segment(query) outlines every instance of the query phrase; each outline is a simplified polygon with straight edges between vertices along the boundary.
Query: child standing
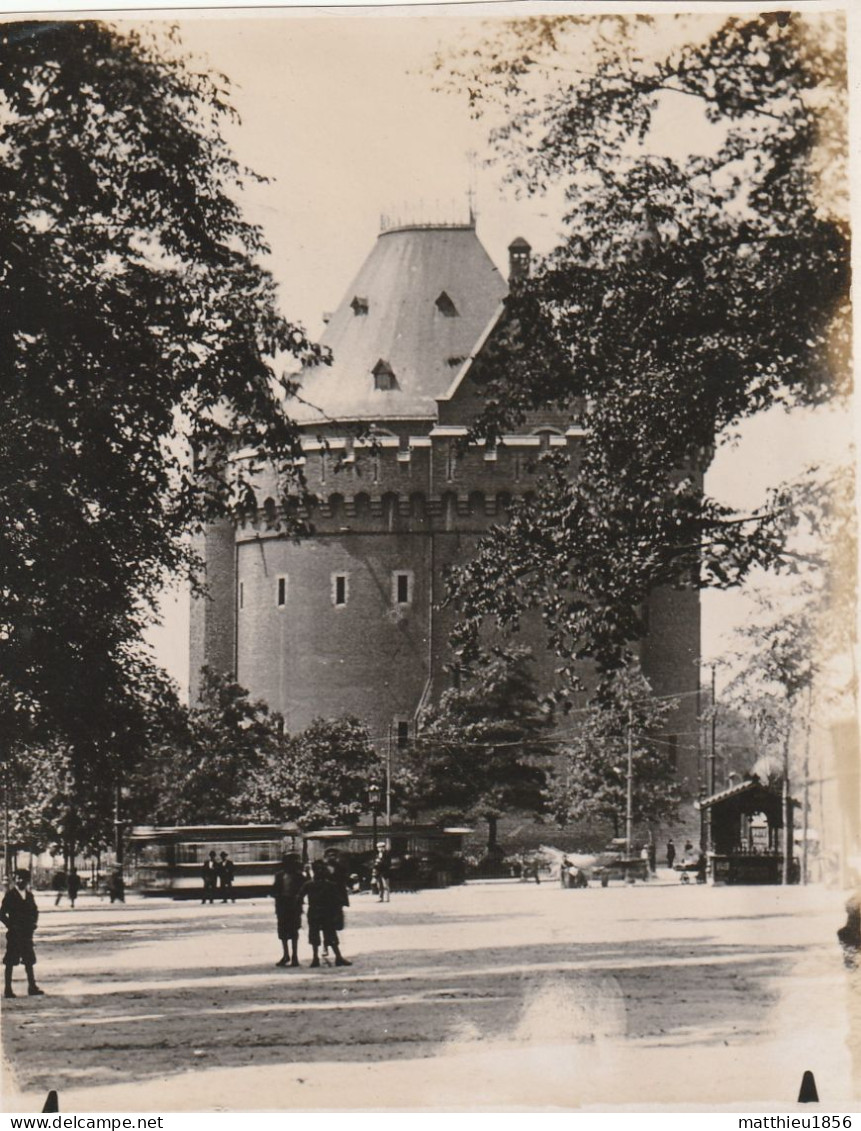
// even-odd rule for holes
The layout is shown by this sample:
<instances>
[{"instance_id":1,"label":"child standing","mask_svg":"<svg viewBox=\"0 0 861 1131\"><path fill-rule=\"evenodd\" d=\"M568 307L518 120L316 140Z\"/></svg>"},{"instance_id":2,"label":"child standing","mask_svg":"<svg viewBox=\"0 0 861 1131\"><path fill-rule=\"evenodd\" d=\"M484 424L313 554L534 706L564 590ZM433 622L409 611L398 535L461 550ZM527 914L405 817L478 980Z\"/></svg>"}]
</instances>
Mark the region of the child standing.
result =
<instances>
[{"instance_id":1,"label":"child standing","mask_svg":"<svg viewBox=\"0 0 861 1131\"><path fill-rule=\"evenodd\" d=\"M12 998L16 996L12 989L12 974L14 966L23 963L28 981L28 995L41 996L45 992L36 985L34 970L36 960L33 939L38 920L38 910L30 886L30 872L24 868L16 872L15 885L7 891L0 905L0 921L7 928L5 960L5 998Z\"/></svg>"},{"instance_id":2,"label":"child standing","mask_svg":"<svg viewBox=\"0 0 861 1131\"><path fill-rule=\"evenodd\" d=\"M305 877L299 857L293 853L284 853L282 857L282 867L276 872L273 886L278 936L282 943L283 957L275 964L280 967L291 966L296 968L300 965L298 958L298 939L301 922L301 898L305 883ZM292 946L292 957L289 951Z\"/></svg>"},{"instance_id":3,"label":"child standing","mask_svg":"<svg viewBox=\"0 0 861 1131\"><path fill-rule=\"evenodd\" d=\"M335 954L335 966L349 966L353 964L340 953L338 931L343 930L344 920L342 891L321 861L316 861L312 866L312 878L304 884L300 892L300 907L306 898L308 902L307 916L309 931L309 941L313 952L312 967L320 967L319 951L321 940Z\"/></svg>"}]
</instances>

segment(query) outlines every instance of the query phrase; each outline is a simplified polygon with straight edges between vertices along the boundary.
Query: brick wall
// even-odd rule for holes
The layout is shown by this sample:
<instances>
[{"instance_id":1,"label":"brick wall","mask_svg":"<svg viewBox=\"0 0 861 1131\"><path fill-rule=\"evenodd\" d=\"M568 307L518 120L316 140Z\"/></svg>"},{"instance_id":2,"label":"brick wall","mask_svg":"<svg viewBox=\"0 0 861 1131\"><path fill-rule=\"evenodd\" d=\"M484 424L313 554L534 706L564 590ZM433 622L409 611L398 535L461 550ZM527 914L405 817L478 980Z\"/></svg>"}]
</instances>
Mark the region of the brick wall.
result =
<instances>
[{"instance_id":1,"label":"brick wall","mask_svg":"<svg viewBox=\"0 0 861 1131\"><path fill-rule=\"evenodd\" d=\"M200 691L200 669L205 664L220 672L234 673L235 618L235 536L233 524L226 519L208 526L205 533L195 539L194 548L205 563L205 578L208 591L206 596L192 598L190 613L189 697L192 704L198 702Z\"/></svg>"}]
</instances>

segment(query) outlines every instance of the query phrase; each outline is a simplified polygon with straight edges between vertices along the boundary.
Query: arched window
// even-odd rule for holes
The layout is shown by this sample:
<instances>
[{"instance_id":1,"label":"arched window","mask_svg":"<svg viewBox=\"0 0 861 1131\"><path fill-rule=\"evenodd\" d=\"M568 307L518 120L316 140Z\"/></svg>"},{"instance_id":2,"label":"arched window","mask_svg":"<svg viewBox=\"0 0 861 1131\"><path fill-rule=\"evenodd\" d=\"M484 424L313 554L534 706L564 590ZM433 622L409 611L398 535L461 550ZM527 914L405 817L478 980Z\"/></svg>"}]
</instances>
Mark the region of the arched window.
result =
<instances>
[{"instance_id":1,"label":"arched window","mask_svg":"<svg viewBox=\"0 0 861 1131\"><path fill-rule=\"evenodd\" d=\"M264 525L269 529L273 528L277 523L277 508L274 499L267 497L264 502L262 509Z\"/></svg>"}]
</instances>

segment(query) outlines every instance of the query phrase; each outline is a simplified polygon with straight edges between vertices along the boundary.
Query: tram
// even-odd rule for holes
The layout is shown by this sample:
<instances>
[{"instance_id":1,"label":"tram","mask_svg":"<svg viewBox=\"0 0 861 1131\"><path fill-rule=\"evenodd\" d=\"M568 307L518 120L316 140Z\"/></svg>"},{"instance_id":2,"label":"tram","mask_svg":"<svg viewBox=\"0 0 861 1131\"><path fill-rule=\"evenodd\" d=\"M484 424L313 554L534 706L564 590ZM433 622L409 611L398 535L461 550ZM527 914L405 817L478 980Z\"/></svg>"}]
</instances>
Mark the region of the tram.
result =
<instances>
[{"instance_id":1,"label":"tram","mask_svg":"<svg viewBox=\"0 0 861 1131\"><path fill-rule=\"evenodd\" d=\"M302 851L301 833L296 825L210 825L165 827L135 826L127 840L128 851L124 869L126 885L142 894L152 896L171 896L176 899L202 897L202 867L211 852L227 852L234 864L233 895L237 897L267 894L283 853L287 851Z\"/></svg>"}]
</instances>

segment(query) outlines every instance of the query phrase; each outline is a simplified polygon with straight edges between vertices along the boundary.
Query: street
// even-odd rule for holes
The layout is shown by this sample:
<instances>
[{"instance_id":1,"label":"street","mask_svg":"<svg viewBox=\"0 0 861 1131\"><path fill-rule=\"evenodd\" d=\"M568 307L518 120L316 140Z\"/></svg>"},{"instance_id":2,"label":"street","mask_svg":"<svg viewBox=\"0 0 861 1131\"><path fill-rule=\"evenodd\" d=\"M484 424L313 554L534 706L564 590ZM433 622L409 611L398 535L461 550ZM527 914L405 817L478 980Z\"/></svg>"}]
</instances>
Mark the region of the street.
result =
<instances>
[{"instance_id":1,"label":"street","mask_svg":"<svg viewBox=\"0 0 861 1131\"><path fill-rule=\"evenodd\" d=\"M842 893L818 888L712 888L679 885L663 872L662 882L564 892L555 884L491 883L395 896L386 905L367 895L353 896L342 946L353 967L310 970L310 949L301 938L302 969L275 969L280 952L271 900L210 905L138 900L112 906L93 897L55 909L50 893L41 893L37 976L48 996L6 1002L3 1017L7 1111L39 1111L48 1088L58 1089L62 1111L131 1111L331 1109L532 1109L661 1105L782 1109L795 1102L804 1069L813 1070L823 1109L853 1108L845 973L834 933L844 919ZM27 994L20 967L14 976L17 994Z\"/></svg>"}]
</instances>

